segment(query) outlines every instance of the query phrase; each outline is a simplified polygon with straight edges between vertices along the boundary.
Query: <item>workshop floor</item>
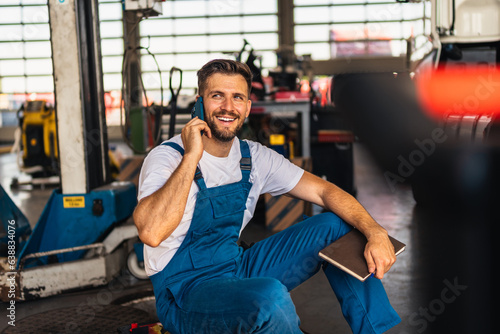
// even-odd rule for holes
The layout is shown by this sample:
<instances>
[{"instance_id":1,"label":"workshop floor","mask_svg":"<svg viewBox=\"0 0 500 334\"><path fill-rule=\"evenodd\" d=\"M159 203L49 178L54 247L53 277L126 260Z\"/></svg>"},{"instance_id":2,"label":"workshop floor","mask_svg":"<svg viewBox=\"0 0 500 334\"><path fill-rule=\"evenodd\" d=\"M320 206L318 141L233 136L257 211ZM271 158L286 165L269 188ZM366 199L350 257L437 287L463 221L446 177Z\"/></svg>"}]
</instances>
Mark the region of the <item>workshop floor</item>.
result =
<instances>
[{"instance_id":1,"label":"workshop floor","mask_svg":"<svg viewBox=\"0 0 500 334\"><path fill-rule=\"evenodd\" d=\"M423 276L426 271L421 269L420 252L415 246L419 234L417 229L421 215L417 214L410 187L400 187L393 192L387 184L382 171L378 169L363 146L355 144L355 174L358 199L367 209L393 236L407 244L406 251L401 254L393 268L386 276L383 281L392 304L402 318L402 323L392 329L387 333L426 333L427 322L431 322L436 317L429 315L425 318L420 312L423 306L439 307L444 303L432 305L432 300L422 300ZM34 327L48 322L53 324L53 333L89 333L108 332L99 327L100 323L127 325L133 322L147 321L156 317L151 285L148 281L137 281L125 269L113 285L90 290L75 292L34 301L16 303L16 322L18 326L31 323ZM321 272L292 292L292 296L302 323L302 329L312 334L331 333L350 333L350 329L342 316L336 297L329 286L324 274ZM10 190L11 178L18 175L15 157L9 154L2 154L0 158L0 182L27 217L32 225L35 224L50 194L53 189ZM247 228L242 238L255 241L271 234L264 227L263 222L256 222ZM7 328L6 321L2 320L0 324L0 332L6 328L9 332L15 332L13 327ZM1 304L0 319L6 319L6 304ZM137 311L131 313L131 307ZM452 282L454 277L447 277ZM92 325L94 329L86 330Z\"/></svg>"}]
</instances>

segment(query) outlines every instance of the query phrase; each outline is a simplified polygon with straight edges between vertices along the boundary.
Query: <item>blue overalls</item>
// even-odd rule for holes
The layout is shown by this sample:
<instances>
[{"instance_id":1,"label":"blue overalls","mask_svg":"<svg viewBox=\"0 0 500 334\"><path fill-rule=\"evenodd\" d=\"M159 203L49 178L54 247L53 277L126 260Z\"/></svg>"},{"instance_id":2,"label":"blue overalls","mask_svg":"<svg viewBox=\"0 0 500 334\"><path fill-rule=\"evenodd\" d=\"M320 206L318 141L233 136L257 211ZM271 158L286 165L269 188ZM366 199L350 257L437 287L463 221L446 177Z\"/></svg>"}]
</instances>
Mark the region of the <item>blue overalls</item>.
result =
<instances>
[{"instance_id":1,"label":"blue overalls","mask_svg":"<svg viewBox=\"0 0 500 334\"><path fill-rule=\"evenodd\" d=\"M349 231L351 227L332 213L317 215L262 241L245 251L237 245L248 195L252 185L249 180L252 163L248 144L240 140L241 159L240 164L242 179L238 182L207 189L200 170L196 170L195 181L199 189L191 224L184 240L172 259L162 271L150 277L153 284L159 321L173 334L208 333L291 333L302 333L299 327L300 321L296 313L289 291L315 274L324 264L318 254L319 250ZM339 300L345 317L355 333L381 333L401 321L390 305L380 280L374 278L362 283L332 266L324 266L326 274ZM184 151L178 144L167 142L162 145L171 146L183 155Z\"/></svg>"}]
</instances>

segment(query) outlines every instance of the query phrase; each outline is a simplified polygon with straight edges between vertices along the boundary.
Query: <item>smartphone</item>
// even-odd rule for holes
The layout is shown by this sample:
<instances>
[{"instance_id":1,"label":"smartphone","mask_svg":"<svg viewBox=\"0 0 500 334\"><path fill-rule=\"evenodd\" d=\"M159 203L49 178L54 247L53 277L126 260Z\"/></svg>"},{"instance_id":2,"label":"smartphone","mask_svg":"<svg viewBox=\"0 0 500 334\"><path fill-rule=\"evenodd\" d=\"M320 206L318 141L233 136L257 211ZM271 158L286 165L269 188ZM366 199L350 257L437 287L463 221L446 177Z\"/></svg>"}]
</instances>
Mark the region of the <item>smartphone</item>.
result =
<instances>
[{"instance_id":1,"label":"smartphone","mask_svg":"<svg viewBox=\"0 0 500 334\"><path fill-rule=\"evenodd\" d=\"M204 120L203 100L203 99L200 95L197 100L191 112L192 119L193 118L197 117L201 120Z\"/></svg>"}]
</instances>

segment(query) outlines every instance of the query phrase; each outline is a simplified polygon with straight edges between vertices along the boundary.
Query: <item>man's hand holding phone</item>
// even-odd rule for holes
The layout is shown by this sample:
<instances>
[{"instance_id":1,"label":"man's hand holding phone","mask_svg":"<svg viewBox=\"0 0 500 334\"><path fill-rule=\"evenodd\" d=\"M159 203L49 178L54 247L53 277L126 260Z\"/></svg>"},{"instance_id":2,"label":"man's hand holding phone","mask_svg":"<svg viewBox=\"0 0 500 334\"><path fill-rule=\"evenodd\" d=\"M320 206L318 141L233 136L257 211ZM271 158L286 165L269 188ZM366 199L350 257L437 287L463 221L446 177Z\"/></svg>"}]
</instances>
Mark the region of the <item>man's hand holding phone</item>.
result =
<instances>
[{"instance_id":1,"label":"man's hand holding phone","mask_svg":"<svg viewBox=\"0 0 500 334\"><path fill-rule=\"evenodd\" d=\"M193 154L197 159L198 162L201 158L203 153L204 147L202 137L203 133L209 138L211 138L211 133L210 129L207 124L204 120L204 116L203 107L202 97L198 97L196 104L192 111L192 119L186 125L183 129L181 135L185 151L185 155Z\"/></svg>"},{"instance_id":2,"label":"man's hand holding phone","mask_svg":"<svg viewBox=\"0 0 500 334\"><path fill-rule=\"evenodd\" d=\"M191 113L192 119L196 117L198 117L200 120L204 120L204 115L203 98L200 96L198 96L195 105L192 110Z\"/></svg>"}]
</instances>

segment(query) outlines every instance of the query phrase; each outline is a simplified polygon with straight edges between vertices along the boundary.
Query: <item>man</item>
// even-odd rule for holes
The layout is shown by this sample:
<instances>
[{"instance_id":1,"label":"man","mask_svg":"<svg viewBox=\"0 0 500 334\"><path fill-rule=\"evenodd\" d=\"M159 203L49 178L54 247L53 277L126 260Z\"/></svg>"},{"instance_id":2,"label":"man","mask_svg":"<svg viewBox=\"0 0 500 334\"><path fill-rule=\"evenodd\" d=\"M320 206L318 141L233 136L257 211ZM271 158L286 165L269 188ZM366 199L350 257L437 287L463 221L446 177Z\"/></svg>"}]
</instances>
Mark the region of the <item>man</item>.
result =
<instances>
[{"instance_id":1,"label":"man","mask_svg":"<svg viewBox=\"0 0 500 334\"><path fill-rule=\"evenodd\" d=\"M172 333L301 333L298 318L289 291L311 277L322 267L341 305L344 316L355 333L382 333L401 321L390 305L380 280L395 261L394 250L386 232L364 209L354 198L337 187L297 167L275 152L255 142L240 140L235 136L252 109L249 97L252 76L247 66L238 62L220 59L209 62L198 71L199 98L204 98L204 121L196 117L183 128L182 133L152 150L144 161L139 182L139 202L134 213L134 219L141 239L146 245L144 249L146 271L153 282L158 316L163 325ZM246 251L236 245L240 233L253 215L258 197L261 193L287 194L319 205L332 212L315 216L257 243ZM324 264L318 254L320 250L349 231L353 226L357 228L368 238L365 254L369 268L375 275L363 283L331 265Z\"/></svg>"}]
</instances>

